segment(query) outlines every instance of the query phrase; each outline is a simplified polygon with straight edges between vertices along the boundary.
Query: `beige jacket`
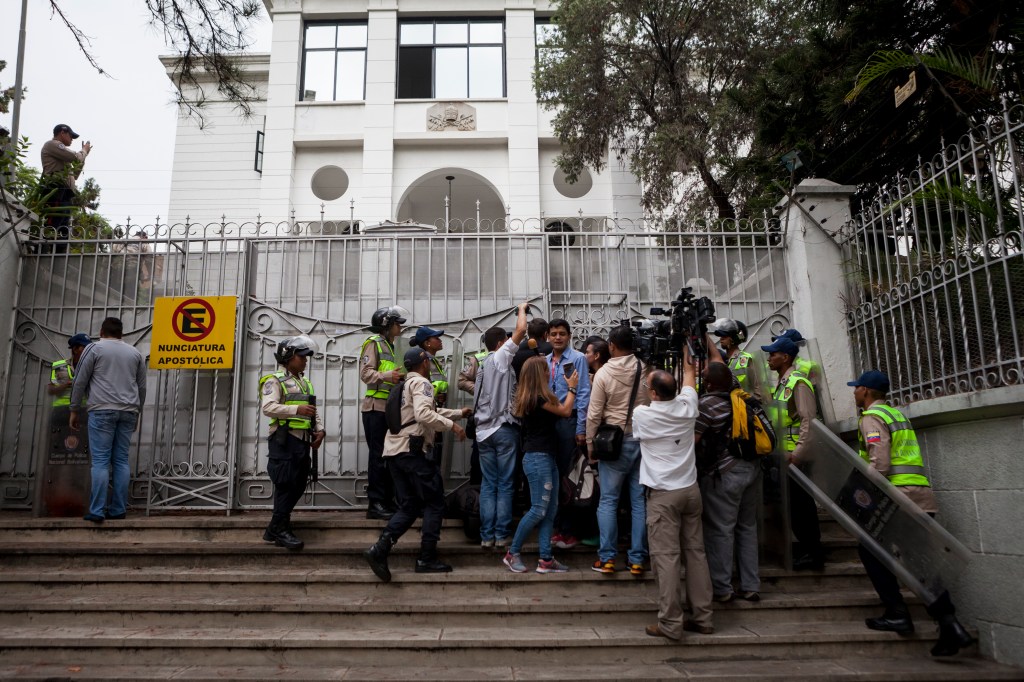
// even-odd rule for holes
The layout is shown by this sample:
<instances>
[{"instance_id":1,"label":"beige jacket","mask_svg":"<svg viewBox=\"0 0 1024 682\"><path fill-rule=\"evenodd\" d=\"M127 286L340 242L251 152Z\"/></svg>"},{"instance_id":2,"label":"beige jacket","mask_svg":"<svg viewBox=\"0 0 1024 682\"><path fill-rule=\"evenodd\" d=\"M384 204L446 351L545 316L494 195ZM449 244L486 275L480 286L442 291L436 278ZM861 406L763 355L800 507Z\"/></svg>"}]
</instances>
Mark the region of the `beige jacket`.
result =
<instances>
[{"instance_id":1,"label":"beige jacket","mask_svg":"<svg viewBox=\"0 0 1024 682\"><path fill-rule=\"evenodd\" d=\"M409 373L403 388L401 418L403 424L413 422L395 435L388 431L385 440L383 452L384 457L394 456L409 451L409 439L413 436L423 436L427 447L434 443L435 435L442 431L451 430L454 424L453 420L462 416L461 410L455 409L437 408L434 397L432 384L428 379L417 373Z\"/></svg>"},{"instance_id":2,"label":"beige jacket","mask_svg":"<svg viewBox=\"0 0 1024 682\"><path fill-rule=\"evenodd\" d=\"M884 476L888 476L891 465L891 436L887 426L881 419L872 415L866 415L861 418L859 425L861 437L865 444L871 466ZM938 512L937 502L932 488L928 486L896 486L902 492L924 512L934 513ZM877 401L868 406L869 408L877 404L885 404L884 401ZM872 434L872 440L868 442L868 434Z\"/></svg>"},{"instance_id":3,"label":"beige jacket","mask_svg":"<svg viewBox=\"0 0 1024 682\"><path fill-rule=\"evenodd\" d=\"M636 366L640 361L633 355L612 358L595 373L591 388L586 427L588 444L592 443L593 438L602 423L620 426L624 428L625 433L630 434L632 430L631 420L627 425L627 415L630 397L636 376ZM644 386L646 369L641 362L641 373L634 406L650 405L649 393Z\"/></svg>"}]
</instances>

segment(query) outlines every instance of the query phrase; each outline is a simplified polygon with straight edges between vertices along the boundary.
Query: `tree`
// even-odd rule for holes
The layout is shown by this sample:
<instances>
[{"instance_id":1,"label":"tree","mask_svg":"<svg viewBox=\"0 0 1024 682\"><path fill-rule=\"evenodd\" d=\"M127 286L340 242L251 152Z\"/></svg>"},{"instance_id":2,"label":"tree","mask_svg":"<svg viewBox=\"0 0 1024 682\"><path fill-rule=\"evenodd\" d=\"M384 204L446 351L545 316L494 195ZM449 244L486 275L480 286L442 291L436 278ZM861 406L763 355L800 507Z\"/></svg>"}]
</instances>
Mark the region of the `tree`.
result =
<instances>
[{"instance_id":1,"label":"tree","mask_svg":"<svg viewBox=\"0 0 1024 682\"><path fill-rule=\"evenodd\" d=\"M762 206L777 199L779 185L789 186L790 175L777 161L785 151L799 150L806 165L794 173L794 180L813 175L859 187L858 200L868 201L879 185L900 172L906 172L937 153L942 142L953 143L971 128L1000 114L1003 100L1012 105L1020 102L1024 55L1020 16L1024 11L1024 0L824 0L811 5L805 36L780 55L751 89L742 94L744 103L759 121L754 144L765 151L751 171L759 177ZM893 89L906 83L914 72L918 90L900 106L895 105Z\"/></svg>"},{"instance_id":2,"label":"tree","mask_svg":"<svg viewBox=\"0 0 1024 682\"><path fill-rule=\"evenodd\" d=\"M176 51L179 57L172 76L177 92L177 104L202 124L206 122L201 111L208 100L207 89L211 83L221 98L235 104L244 117L251 116L253 103L261 100L257 87L247 79L234 57L251 45L247 32L252 24L262 13L260 0L143 0L155 26L162 30L167 46ZM48 0L53 12L67 27L87 60L101 74L107 73L91 54L89 38L65 16L61 9L64 0Z\"/></svg>"},{"instance_id":3,"label":"tree","mask_svg":"<svg viewBox=\"0 0 1024 682\"><path fill-rule=\"evenodd\" d=\"M556 163L572 182L586 166L600 171L609 163L609 149L619 161L626 160L642 186L642 202L645 210L707 214L712 212L724 220L743 215L746 188L741 161L749 150L757 120L749 110L735 105L735 94L753 83L762 69L792 41L796 19L796 0L647 0L563 0L556 5L556 31L540 54L534 80L541 105L554 112L553 127L563 147Z\"/></svg>"}]
</instances>

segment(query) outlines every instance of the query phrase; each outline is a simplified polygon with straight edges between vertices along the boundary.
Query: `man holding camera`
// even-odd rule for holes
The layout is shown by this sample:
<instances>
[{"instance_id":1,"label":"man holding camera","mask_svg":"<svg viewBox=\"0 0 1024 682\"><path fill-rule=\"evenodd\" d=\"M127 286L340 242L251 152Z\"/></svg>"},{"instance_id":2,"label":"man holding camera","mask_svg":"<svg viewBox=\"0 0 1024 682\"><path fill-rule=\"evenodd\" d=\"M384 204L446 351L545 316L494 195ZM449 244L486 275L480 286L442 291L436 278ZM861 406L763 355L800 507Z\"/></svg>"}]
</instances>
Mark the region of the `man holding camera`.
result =
<instances>
[{"instance_id":1,"label":"man holding camera","mask_svg":"<svg viewBox=\"0 0 1024 682\"><path fill-rule=\"evenodd\" d=\"M438 463L426 456L439 432L452 430L460 441L466 438L465 430L452 420L470 416L471 408L454 409L438 408L430 378L432 358L424 349L412 348L405 354L404 365L408 374L402 387L401 406L401 430L395 435L390 429L385 438L383 456L388 463L399 501L399 508L391 518L379 538L363 555L373 571L383 582L390 582L391 576L387 560L393 546L422 513L423 518L420 553L415 568L416 573L433 573L450 572L453 567L438 560L437 551L444 508L444 486Z\"/></svg>"},{"instance_id":2,"label":"man holding camera","mask_svg":"<svg viewBox=\"0 0 1024 682\"><path fill-rule=\"evenodd\" d=\"M282 369L260 378L261 407L263 414L270 418L269 451L267 469L274 486L273 515L263 537L264 541L292 550L301 550L305 544L294 534L289 515L303 494L312 466L310 448L318 450L325 437L322 418L317 409L313 386L304 376L308 357L314 354L317 346L307 335L287 339L278 344L275 357Z\"/></svg>"}]
</instances>

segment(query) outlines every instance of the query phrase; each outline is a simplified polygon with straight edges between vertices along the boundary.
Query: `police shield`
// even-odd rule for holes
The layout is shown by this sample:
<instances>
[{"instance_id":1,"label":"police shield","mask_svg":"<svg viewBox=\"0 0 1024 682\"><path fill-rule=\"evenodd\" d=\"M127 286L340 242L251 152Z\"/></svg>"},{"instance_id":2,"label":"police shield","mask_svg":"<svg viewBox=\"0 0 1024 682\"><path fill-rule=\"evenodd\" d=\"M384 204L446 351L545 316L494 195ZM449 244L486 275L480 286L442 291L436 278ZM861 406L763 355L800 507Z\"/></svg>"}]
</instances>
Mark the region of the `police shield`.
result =
<instances>
[{"instance_id":1,"label":"police shield","mask_svg":"<svg viewBox=\"0 0 1024 682\"><path fill-rule=\"evenodd\" d=\"M799 468L789 467L790 483L800 485L841 525L853 535L895 575L927 604L934 602L964 569L970 557L969 551L931 517L920 509L884 477L872 468L820 421L816 420L811 424L812 458Z\"/></svg>"}]
</instances>

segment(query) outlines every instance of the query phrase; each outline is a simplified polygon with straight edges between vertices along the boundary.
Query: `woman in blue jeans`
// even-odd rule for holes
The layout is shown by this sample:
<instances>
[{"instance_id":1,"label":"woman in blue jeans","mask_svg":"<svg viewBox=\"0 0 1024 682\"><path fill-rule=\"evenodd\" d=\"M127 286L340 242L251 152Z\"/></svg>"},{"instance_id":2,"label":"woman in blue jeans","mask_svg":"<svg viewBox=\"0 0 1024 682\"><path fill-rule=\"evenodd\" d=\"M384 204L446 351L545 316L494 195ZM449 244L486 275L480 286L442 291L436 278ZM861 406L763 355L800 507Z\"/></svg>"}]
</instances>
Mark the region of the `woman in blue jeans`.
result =
<instances>
[{"instance_id":1,"label":"woman in blue jeans","mask_svg":"<svg viewBox=\"0 0 1024 682\"><path fill-rule=\"evenodd\" d=\"M558 471L555 455L557 437L556 424L559 418L567 417L572 413L579 378L574 374L566 378L569 391L561 404L550 388L549 368L543 357L532 357L524 365L520 373L514 405L513 414L521 419L521 435L524 454L523 470L529 484L531 507L522 518L503 562L512 572L521 573L528 571L520 555L525 540L539 523L539 559L536 572L541 573L565 572L569 569L552 557L551 538L554 520L558 507Z\"/></svg>"}]
</instances>

